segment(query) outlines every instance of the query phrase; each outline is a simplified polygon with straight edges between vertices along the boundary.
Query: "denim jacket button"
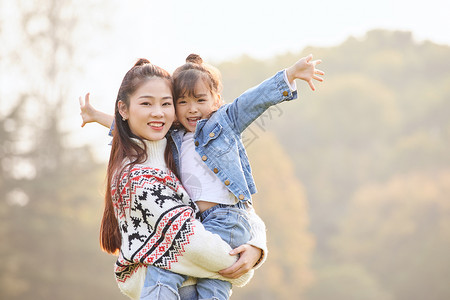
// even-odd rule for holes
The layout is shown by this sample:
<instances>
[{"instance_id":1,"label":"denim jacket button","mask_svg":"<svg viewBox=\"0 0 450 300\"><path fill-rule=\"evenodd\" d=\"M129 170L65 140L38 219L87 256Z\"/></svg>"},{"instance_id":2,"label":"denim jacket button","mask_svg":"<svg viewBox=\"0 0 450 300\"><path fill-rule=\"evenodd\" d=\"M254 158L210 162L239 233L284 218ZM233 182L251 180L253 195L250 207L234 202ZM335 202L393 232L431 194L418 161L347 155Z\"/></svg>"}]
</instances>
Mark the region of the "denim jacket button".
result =
<instances>
[{"instance_id":1,"label":"denim jacket button","mask_svg":"<svg viewBox=\"0 0 450 300\"><path fill-rule=\"evenodd\" d=\"M209 135L211 138L215 136L214 132L211 132Z\"/></svg>"},{"instance_id":2,"label":"denim jacket button","mask_svg":"<svg viewBox=\"0 0 450 300\"><path fill-rule=\"evenodd\" d=\"M230 182L229 180L225 180L224 184L227 186L231 183Z\"/></svg>"},{"instance_id":3,"label":"denim jacket button","mask_svg":"<svg viewBox=\"0 0 450 300\"><path fill-rule=\"evenodd\" d=\"M199 142L197 141L195 141L195 146L198 146L199 144Z\"/></svg>"},{"instance_id":4,"label":"denim jacket button","mask_svg":"<svg viewBox=\"0 0 450 300\"><path fill-rule=\"evenodd\" d=\"M216 167L215 169L214 167L213 172L217 174L218 173L218 169Z\"/></svg>"},{"instance_id":5,"label":"denim jacket button","mask_svg":"<svg viewBox=\"0 0 450 300\"><path fill-rule=\"evenodd\" d=\"M284 91L283 94L283 96L288 96L289 93L286 91Z\"/></svg>"},{"instance_id":6,"label":"denim jacket button","mask_svg":"<svg viewBox=\"0 0 450 300\"><path fill-rule=\"evenodd\" d=\"M202 158L203 161L206 161L207 160L207 156L205 155L203 155Z\"/></svg>"},{"instance_id":7,"label":"denim jacket button","mask_svg":"<svg viewBox=\"0 0 450 300\"><path fill-rule=\"evenodd\" d=\"M240 200L243 200L245 198L243 194L240 194L239 197Z\"/></svg>"}]
</instances>

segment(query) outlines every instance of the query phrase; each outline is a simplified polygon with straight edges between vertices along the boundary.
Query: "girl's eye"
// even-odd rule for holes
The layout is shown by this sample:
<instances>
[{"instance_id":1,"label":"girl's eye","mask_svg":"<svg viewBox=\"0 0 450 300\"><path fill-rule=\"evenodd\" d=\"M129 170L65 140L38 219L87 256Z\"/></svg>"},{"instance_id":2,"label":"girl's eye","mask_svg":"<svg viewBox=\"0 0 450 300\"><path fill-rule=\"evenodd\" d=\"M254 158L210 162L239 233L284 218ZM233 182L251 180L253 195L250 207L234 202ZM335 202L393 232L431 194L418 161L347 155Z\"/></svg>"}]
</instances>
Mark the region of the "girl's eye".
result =
<instances>
[{"instance_id":1,"label":"girl's eye","mask_svg":"<svg viewBox=\"0 0 450 300\"><path fill-rule=\"evenodd\" d=\"M184 100L180 100L176 103L179 104L186 104L186 101Z\"/></svg>"},{"instance_id":2,"label":"girl's eye","mask_svg":"<svg viewBox=\"0 0 450 300\"><path fill-rule=\"evenodd\" d=\"M198 99L198 102L205 102L207 100L203 99Z\"/></svg>"}]
</instances>

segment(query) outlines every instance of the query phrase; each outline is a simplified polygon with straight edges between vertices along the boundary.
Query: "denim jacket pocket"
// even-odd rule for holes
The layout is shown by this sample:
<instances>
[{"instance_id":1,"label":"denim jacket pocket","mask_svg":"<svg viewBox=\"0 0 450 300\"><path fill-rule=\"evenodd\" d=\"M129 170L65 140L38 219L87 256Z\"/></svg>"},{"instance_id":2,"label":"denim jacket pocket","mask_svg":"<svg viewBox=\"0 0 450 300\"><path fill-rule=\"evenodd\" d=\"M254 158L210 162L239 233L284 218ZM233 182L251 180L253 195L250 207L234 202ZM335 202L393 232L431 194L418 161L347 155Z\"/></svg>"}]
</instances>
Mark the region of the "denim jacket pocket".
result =
<instances>
[{"instance_id":1,"label":"denim jacket pocket","mask_svg":"<svg viewBox=\"0 0 450 300\"><path fill-rule=\"evenodd\" d=\"M204 134L204 140L203 147L211 149L216 155L216 156L220 156L228 152L234 143L234 139L226 134L221 124L216 123L212 130L206 130Z\"/></svg>"}]
</instances>

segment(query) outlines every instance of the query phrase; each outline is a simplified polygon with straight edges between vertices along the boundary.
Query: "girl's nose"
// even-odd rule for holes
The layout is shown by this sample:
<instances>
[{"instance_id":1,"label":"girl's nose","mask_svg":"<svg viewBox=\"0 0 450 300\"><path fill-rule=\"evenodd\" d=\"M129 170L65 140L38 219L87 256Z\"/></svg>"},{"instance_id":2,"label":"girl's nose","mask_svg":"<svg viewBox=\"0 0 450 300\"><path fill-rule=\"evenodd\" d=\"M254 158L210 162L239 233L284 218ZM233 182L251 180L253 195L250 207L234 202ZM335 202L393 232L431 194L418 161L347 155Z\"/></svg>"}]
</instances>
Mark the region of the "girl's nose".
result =
<instances>
[{"instance_id":1,"label":"girl's nose","mask_svg":"<svg viewBox=\"0 0 450 300\"><path fill-rule=\"evenodd\" d=\"M188 108L188 111L191 113L197 112L197 106L194 104L190 104Z\"/></svg>"}]
</instances>

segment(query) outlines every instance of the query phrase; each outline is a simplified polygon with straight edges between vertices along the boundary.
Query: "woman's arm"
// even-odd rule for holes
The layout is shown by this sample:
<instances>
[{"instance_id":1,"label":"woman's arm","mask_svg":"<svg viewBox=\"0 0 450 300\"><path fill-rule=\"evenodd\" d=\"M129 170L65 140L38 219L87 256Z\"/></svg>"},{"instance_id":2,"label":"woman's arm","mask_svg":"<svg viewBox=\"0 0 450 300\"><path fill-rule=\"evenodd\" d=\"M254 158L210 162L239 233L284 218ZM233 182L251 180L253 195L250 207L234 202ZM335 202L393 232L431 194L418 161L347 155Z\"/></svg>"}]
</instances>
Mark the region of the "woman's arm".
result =
<instances>
[{"instance_id":1,"label":"woman's arm","mask_svg":"<svg viewBox=\"0 0 450 300\"><path fill-rule=\"evenodd\" d=\"M128 180L131 180L130 187L132 194L131 199L124 193L122 199L130 199L128 204L121 204L130 208L125 210L126 218L119 221L121 225L128 224L126 232L122 231L122 238L129 241L127 248L131 249L127 255L126 259L135 258L138 262L154 265L180 274L203 278L212 278L230 281L233 285L240 286L244 285L252 278L253 272L249 272L239 278L232 279L221 276L218 272L232 265L236 260L235 256L230 255L231 247L217 235L207 231L199 221L195 219L195 214L190 204L189 197L175 177L171 177L165 172L147 167L135 166L130 173L130 178L126 172L121 177L121 191L126 192L125 187Z\"/></svg>"},{"instance_id":2,"label":"woman's arm","mask_svg":"<svg viewBox=\"0 0 450 300\"><path fill-rule=\"evenodd\" d=\"M266 227L264 222L256 213L252 205L249 204L247 210L249 214L249 219L252 230L252 236L251 240L246 244L248 244L254 247L261 249L260 257L258 257L258 261L251 266L254 268L258 268L266 261L268 251L267 246Z\"/></svg>"}]
</instances>

